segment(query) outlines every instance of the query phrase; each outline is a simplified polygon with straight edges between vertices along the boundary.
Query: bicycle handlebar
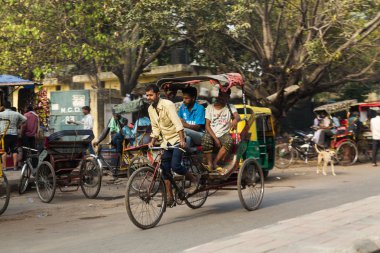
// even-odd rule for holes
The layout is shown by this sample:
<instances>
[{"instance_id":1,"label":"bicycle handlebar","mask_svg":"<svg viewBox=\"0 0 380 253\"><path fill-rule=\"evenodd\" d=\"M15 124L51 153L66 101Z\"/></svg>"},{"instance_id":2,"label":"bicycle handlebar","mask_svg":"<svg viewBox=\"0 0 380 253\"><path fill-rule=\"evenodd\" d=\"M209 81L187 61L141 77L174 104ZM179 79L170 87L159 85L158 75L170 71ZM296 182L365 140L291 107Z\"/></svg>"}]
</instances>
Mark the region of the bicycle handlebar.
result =
<instances>
[{"instance_id":1,"label":"bicycle handlebar","mask_svg":"<svg viewBox=\"0 0 380 253\"><path fill-rule=\"evenodd\" d=\"M34 149L28 147L22 146L22 149L24 149L34 152L38 152L38 150Z\"/></svg>"},{"instance_id":2,"label":"bicycle handlebar","mask_svg":"<svg viewBox=\"0 0 380 253\"><path fill-rule=\"evenodd\" d=\"M180 145L173 145L175 146L160 147L149 147L150 150L163 150L174 149L178 149L185 153L187 151L185 150L180 147L178 146Z\"/></svg>"}]
</instances>

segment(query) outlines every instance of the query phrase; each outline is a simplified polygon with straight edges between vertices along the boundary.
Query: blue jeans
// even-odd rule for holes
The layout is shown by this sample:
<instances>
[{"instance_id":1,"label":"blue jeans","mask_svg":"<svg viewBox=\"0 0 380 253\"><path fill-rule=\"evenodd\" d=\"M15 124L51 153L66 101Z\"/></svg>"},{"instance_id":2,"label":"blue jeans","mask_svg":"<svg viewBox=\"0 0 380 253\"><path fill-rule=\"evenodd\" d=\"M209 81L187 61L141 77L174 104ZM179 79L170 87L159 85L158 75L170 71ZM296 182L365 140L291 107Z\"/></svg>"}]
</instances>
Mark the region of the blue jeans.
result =
<instances>
[{"instance_id":1,"label":"blue jeans","mask_svg":"<svg viewBox=\"0 0 380 253\"><path fill-rule=\"evenodd\" d=\"M204 134L204 132L196 131L191 129L185 128L184 131L186 135L186 139L187 147L197 146L201 146L202 145L201 140Z\"/></svg>"},{"instance_id":2,"label":"blue jeans","mask_svg":"<svg viewBox=\"0 0 380 253\"><path fill-rule=\"evenodd\" d=\"M187 171L185 167L181 164L183 155L183 153L180 149L174 148L176 149L165 150L165 151L162 157L161 168L163 171L163 178L166 179L171 172L171 170L180 175L185 175Z\"/></svg>"},{"instance_id":3,"label":"blue jeans","mask_svg":"<svg viewBox=\"0 0 380 253\"><path fill-rule=\"evenodd\" d=\"M124 138L120 133L117 133L113 135L111 140L111 144L115 147L117 152L121 153L122 151L122 146Z\"/></svg>"}]
</instances>

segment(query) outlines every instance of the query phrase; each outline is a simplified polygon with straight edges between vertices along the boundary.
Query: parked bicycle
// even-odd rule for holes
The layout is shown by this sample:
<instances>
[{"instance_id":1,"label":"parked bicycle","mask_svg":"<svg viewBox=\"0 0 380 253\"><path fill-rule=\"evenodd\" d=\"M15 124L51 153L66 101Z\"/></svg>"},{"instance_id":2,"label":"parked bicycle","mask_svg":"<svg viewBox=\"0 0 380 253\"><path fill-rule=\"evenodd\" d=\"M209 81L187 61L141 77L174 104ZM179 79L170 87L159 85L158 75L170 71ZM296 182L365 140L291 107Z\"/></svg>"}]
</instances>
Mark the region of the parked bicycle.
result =
<instances>
[{"instance_id":1,"label":"parked bicycle","mask_svg":"<svg viewBox=\"0 0 380 253\"><path fill-rule=\"evenodd\" d=\"M21 175L18 188L19 194L24 194L27 189L30 183L31 179L35 177L38 165L38 159L39 155L38 154L38 150L26 147L22 147L22 149L26 151L26 158L23 165L21 172ZM35 166L32 165L36 162Z\"/></svg>"},{"instance_id":2,"label":"parked bicycle","mask_svg":"<svg viewBox=\"0 0 380 253\"><path fill-rule=\"evenodd\" d=\"M2 164L0 164L1 168L0 169L0 215L4 213L8 206L10 198L10 187L6 176L2 169ZM4 127L2 132L0 136L0 156L4 154L5 153L4 144L4 137L9 127L10 121L7 119L0 119L0 124Z\"/></svg>"}]
</instances>

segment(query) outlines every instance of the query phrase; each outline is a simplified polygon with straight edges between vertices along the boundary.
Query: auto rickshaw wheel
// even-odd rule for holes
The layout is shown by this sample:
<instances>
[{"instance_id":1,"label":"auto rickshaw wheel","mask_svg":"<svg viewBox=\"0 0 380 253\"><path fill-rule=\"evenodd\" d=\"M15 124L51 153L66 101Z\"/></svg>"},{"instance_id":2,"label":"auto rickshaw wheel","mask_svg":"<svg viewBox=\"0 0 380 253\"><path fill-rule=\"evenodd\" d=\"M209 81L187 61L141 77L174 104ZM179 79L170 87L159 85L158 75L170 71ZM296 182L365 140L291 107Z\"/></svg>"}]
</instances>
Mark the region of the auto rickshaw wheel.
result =
<instances>
[{"instance_id":1,"label":"auto rickshaw wheel","mask_svg":"<svg viewBox=\"0 0 380 253\"><path fill-rule=\"evenodd\" d=\"M237 185L238 189L238 193L240 201L243 207L249 211L253 211L259 207L262 201L264 194L264 175L263 171L255 159L251 158L245 160L241 167L239 171Z\"/></svg>"}]
</instances>

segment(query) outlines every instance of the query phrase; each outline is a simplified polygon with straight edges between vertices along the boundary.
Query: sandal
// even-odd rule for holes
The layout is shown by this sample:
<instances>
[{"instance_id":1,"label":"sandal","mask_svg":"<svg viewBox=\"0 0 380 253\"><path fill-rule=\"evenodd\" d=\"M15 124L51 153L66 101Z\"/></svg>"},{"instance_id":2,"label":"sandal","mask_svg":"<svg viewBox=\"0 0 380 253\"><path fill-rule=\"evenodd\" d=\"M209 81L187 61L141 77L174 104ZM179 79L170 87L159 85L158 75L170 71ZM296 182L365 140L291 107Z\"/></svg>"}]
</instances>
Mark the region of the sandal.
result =
<instances>
[{"instance_id":1,"label":"sandal","mask_svg":"<svg viewBox=\"0 0 380 253\"><path fill-rule=\"evenodd\" d=\"M214 170L216 171L220 174L218 175L223 175L227 173L227 169L225 169L221 167L218 167Z\"/></svg>"}]
</instances>

